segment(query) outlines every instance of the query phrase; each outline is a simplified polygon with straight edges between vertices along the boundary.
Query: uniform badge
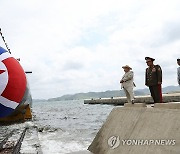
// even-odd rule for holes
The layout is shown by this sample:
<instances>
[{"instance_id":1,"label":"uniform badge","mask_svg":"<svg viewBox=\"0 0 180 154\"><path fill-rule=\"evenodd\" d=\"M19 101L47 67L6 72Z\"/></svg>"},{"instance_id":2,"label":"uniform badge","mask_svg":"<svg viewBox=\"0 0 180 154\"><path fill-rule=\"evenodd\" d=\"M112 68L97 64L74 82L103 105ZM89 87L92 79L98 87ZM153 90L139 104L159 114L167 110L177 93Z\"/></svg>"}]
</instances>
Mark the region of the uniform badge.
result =
<instances>
[{"instance_id":1,"label":"uniform badge","mask_svg":"<svg viewBox=\"0 0 180 154\"><path fill-rule=\"evenodd\" d=\"M152 72L156 72L156 68L154 68L153 67Z\"/></svg>"}]
</instances>

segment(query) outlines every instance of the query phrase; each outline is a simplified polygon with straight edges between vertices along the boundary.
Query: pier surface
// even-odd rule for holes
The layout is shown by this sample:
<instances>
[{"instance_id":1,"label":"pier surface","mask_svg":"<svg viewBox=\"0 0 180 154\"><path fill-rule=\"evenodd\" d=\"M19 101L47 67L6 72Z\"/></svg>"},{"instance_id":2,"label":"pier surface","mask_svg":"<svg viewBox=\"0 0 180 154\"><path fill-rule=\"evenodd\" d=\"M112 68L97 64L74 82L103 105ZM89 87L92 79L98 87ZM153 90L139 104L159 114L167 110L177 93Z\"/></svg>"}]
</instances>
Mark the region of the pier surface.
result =
<instances>
[{"instance_id":1,"label":"pier surface","mask_svg":"<svg viewBox=\"0 0 180 154\"><path fill-rule=\"evenodd\" d=\"M92 99L88 99L84 100L84 104L100 104L117 105L124 105L127 101L126 97L113 97L111 98L104 98ZM174 93L170 94L163 94L163 102L167 103L168 102L179 102L180 100L180 93ZM141 103L152 104L153 102L152 97L149 95L145 95L147 96L135 96L135 103Z\"/></svg>"},{"instance_id":2,"label":"pier surface","mask_svg":"<svg viewBox=\"0 0 180 154\"><path fill-rule=\"evenodd\" d=\"M101 128L97 134L91 145L89 146L88 150L96 154L137 154L141 153L152 154L176 154L180 153L180 102L176 103L163 103L155 104L154 107L148 107L144 104L136 104L132 105L130 104L126 104L125 107L117 107L112 110L106 121Z\"/></svg>"}]
</instances>

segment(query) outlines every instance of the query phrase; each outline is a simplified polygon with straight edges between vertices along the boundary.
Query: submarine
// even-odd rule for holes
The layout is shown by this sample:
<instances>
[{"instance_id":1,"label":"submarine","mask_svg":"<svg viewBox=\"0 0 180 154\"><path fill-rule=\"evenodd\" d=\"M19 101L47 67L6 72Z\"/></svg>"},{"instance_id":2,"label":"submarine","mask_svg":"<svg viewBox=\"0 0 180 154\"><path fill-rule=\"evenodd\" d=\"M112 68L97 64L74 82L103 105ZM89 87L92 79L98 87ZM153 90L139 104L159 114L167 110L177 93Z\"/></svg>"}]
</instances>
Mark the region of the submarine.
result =
<instances>
[{"instance_id":1,"label":"submarine","mask_svg":"<svg viewBox=\"0 0 180 154\"><path fill-rule=\"evenodd\" d=\"M32 108L32 98L28 82L26 75L26 73L30 73L29 72L25 72L19 61L12 56L12 54L0 46L0 124L2 123L15 122L24 121L28 119L32 119L31 106Z\"/></svg>"}]
</instances>

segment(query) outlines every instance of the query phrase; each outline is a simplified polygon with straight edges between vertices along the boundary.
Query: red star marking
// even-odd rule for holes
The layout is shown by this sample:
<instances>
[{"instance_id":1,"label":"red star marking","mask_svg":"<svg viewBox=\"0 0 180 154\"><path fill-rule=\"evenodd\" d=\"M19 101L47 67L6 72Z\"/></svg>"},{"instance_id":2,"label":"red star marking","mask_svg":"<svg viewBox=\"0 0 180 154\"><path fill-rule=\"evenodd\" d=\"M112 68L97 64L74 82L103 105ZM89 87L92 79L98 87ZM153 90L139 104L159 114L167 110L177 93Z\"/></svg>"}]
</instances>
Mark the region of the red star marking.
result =
<instances>
[{"instance_id":1,"label":"red star marking","mask_svg":"<svg viewBox=\"0 0 180 154\"><path fill-rule=\"evenodd\" d=\"M4 70L0 70L0 74L4 73L6 71Z\"/></svg>"}]
</instances>

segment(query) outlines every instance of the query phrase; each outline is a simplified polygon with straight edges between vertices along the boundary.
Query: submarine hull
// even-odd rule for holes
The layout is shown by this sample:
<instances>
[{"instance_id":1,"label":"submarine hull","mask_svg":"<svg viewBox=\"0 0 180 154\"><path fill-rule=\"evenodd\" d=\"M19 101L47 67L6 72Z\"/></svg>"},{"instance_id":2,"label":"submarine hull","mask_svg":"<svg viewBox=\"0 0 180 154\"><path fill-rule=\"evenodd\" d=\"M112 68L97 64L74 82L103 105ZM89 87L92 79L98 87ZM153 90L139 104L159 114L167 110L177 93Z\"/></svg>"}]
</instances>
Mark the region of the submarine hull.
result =
<instances>
[{"instance_id":1,"label":"submarine hull","mask_svg":"<svg viewBox=\"0 0 180 154\"><path fill-rule=\"evenodd\" d=\"M6 50L1 47L0 48L0 122L16 121L23 120L27 118L29 119L32 118L31 112L32 100L32 99L28 83L26 76L26 74L23 69L18 60L17 60Z\"/></svg>"}]
</instances>

